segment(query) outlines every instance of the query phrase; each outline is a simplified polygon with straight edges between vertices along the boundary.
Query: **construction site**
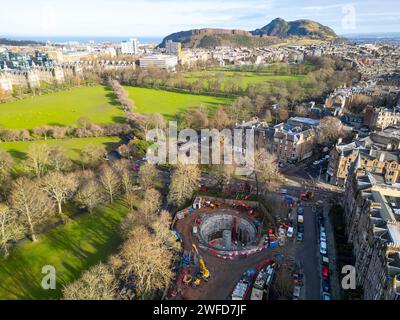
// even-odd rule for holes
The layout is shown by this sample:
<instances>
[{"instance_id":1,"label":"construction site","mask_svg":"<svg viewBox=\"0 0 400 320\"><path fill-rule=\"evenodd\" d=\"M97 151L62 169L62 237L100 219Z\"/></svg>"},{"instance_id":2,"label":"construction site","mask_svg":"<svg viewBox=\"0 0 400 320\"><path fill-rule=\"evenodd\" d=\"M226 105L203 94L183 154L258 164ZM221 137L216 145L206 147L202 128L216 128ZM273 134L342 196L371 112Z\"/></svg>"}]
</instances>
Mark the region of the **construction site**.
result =
<instances>
[{"instance_id":1,"label":"construction site","mask_svg":"<svg viewBox=\"0 0 400 320\"><path fill-rule=\"evenodd\" d=\"M209 299L213 300L226 299L244 300L250 297L249 286L242 283L255 282L259 278L258 283L272 281L275 258L279 244L273 233L268 220L257 202L224 199L208 197L197 197L192 206L177 213L173 225L173 229L181 241L183 252L181 259L177 263L174 269L176 276L170 289L165 295L165 299ZM263 294L254 294L255 300L261 300ZM246 285L247 291L243 290ZM241 295L236 294L241 291Z\"/></svg>"}]
</instances>

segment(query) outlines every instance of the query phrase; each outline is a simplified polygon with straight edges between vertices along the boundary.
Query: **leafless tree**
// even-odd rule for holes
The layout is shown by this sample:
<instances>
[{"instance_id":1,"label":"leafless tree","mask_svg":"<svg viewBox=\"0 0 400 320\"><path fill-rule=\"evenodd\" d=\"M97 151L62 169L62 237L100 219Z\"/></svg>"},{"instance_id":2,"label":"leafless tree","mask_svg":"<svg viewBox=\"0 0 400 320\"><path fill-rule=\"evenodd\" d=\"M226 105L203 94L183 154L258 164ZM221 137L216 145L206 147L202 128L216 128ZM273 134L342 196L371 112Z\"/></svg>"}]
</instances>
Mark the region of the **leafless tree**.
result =
<instances>
[{"instance_id":1,"label":"leafless tree","mask_svg":"<svg viewBox=\"0 0 400 320\"><path fill-rule=\"evenodd\" d=\"M211 122L213 127L219 130L221 130L228 127L231 123L228 115L225 111L223 107L218 107L213 116Z\"/></svg>"},{"instance_id":2,"label":"leafless tree","mask_svg":"<svg viewBox=\"0 0 400 320\"><path fill-rule=\"evenodd\" d=\"M172 221L170 213L166 210L162 210L151 225L152 228L156 237L161 241L164 246L170 250L175 254L179 251L181 247L179 242L177 240L175 233L171 229L171 225Z\"/></svg>"},{"instance_id":3,"label":"leafless tree","mask_svg":"<svg viewBox=\"0 0 400 320\"><path fill-rule=\"evenodd\" d=\"M67 156L62 148L58 146L52 146L51 148L50 146L49 164L53 170L58 171L65 171L69 170L72 166L72 162Z\"/></svg>"},{"instance_id":4,"label":"leafless tree","mask_svg":"<svg viewBox=\"0 0 400 320\"><path fill-rule=\"evenodd\" d=\"M125 201L129 208L133 211L136 207L139 202L139 199L137 191L131 189L127 191L125 195Z\"/></svg>"},{"instance_id":5,"label":"leafless tree","mask_svg":"<svg viewBox=\"0 0 400 320\"><path fill-rule=\"evenodd\" d=\"M19 214L21 223L25 226L33 242L36 242L36 229L37 225L42 224L49 218L53 211L54 204L44 191L42 191L38 184L25 177L21 177L14 181L12 187L10 198L12 208Z\"/></svg>"},{"instance_id":6,"label":"leafless tree","mask_svg":"<svg viewBox=\"0 0 400 320\"><path fill-rule=\"evenodd\" d=\"M55 172L51 172L43 178L41 182L44 189L52 199L54 199L57 204L58 208L58 213L62 215L62 204L66 201L72 198L77 189L78 185L77 177L74 173L64 174L58 171L53 171Z\"/></svg>"},{"instance_id":7,"label":"leafless tree","mask_svg":"<svg viewBox=\"0 0 400 320\"><path fill-rule=\"evenodd\" d=\"M82 277L75 281L63 287L63 296L65 300L112 300L117 299L118 293L118 282L114 273L108 265L101 263L83 273Z\"/></svg>"},{"instance_id":8,"label":"leafless tree","mask_svg":"<svg viewBox=\"0 0 400 320\"><path fill-rule=\"evenodd\" d=\"M95 208L103 203L104 203L104 196L98 181L96 180L88 180L82 184L77 193L74 199L76 203L82 207L86 208L91 214Z\"/></svg>"},{"instance_id":9,"label":"leafless tree","mask_svg":"<svg viewBox=\"0 0 400 320\"><path fill-rule=\"evenodd\" d=\"M192 198L194 191L198 189L199 186L200 172L197 166L193 165L178 164L176 169L172 176L171 181L170 189L168 197L168 201L173 204L179 207L183 205L186 201Z\"/></svg>"},{"instance_id":10,"label":"leafless tree","mask_svg":"<svg viewBox=\"0 0 400 320\"><path fill-rule=\"evenodd\" d=\"M132 188L133 184L133 178L131 166L131 162L129 160L125 159L120 159L122 160L116 161L113 163L113 167L115 171L118 175L120 179L124 194L126 194Z\"/></svg>"},{"instance_id":11,"label":"leafless tree","mask_svg":"<svg viewBox=\"0 0 400 320\"><path fill-rule=\"evenodd\" d=\"M120 191L121 184L120 179L115 171L108 165L105 164L101 166L100 171L99 180L104 190L107 194L109 198L110 203L114 202L115 197Z\"/></svg>"},{"instance_id":12,"label":"leafless tree","mask_svg":"<svg viewBox=\"0 0 400 320\"><path fill-rule=\"evenodd\" d=\"M156 190L152 188L145 190L143 198L143 201L141 202L139 210L143 217L145 221L150 222L148 221L154 220L153 219L160 208L161 206L161 194Z\"/></svg>"},{"instance_id":13,"label":"leafless tree","mask_svg":"<svg viewBox=\"0 0 400 320\"><path fill-rule=\"evenodd\" d=\"M264 150L259 150L255 152L255 160L254 162L255 166L255 170L254 170L257 188L257 196L259 193L259 184L262 183L264 189L270 191L275 189L280 185L282 181L282 177L278 169L278 160L275 154L268 153Z\"/></svg>"},{"instance_id":14,"label":"leafless tree","mask_svg":"<svg viewBox=\"0 0 400 320\"><path fill-rule=\"evenodd\" d=\"M163 290L169 285L172 277L171 265L173 256L171 252L163 246L160 240L153 235L143 226L138 226L131 231L129 239L123 245L120 254L113 261L113 266L118 269L123 279L129 280L134 279L137 292L143 298L152 294L158 290Z\"/></svg>"},{"instance_id":15,"label":"leafless tree","mask_svg":"<svg viewBox=\"0 0 400 320\"><path fill-rule=\"evenodd\" d=\"M50 163L50 149L47 144L41 143L34 144L30 146L27 152L27 159L25 162L25 166L29 172L31 172L38 178L42 177L46 172Z\"/></svg>"},{"instance_id":16,"label":"leafless tree","mask_svg":"<svg viewBox=\"0 0 400 320\"><path fill-rule=\"evenodd\" d=\"M84 149L82 149L80 154L81 158L82 166L85 167L96 167L102 160L106 152L106 149L102 146L97 146L92 144L88 144Z\"/></svg>"},{"instance_id":17,"label":"leafless tree","mask_svg":"<svg viewBox=\"0 0 400 320\"><path fill-rule=\"evenodd\" d=\"M323 118L320 122L318 133L318 142L321 144L325 145L329 145L335 143L339 138L344 136L344 128L341 122L338 118L328 116L328 117Z\"/></svg>"},{"instance_id":18,"label":"leafless tree","mask_svg":"<svg viewBox=\"0 0 400 320\"><path fill-rule=\"evenodd\" d=\"M156 181L159 180L159 176L158 171L154 164L146 163L140 167L138 177L138 181L140 185L144 188L147 188L155 184Z\"/></svg>"},{"instance_id":19,"label":"leafless tree","mask_svg":"<svg viewBox=\"0 0 400 320\"><path fill-rule=\"evenodd\" d=\"M17 214L6 205L0 202L0 248L6 258L9 254L9 241L17 239L23 235L23 229L22 225L18 221Z\"/></svg>"}]
</instances>

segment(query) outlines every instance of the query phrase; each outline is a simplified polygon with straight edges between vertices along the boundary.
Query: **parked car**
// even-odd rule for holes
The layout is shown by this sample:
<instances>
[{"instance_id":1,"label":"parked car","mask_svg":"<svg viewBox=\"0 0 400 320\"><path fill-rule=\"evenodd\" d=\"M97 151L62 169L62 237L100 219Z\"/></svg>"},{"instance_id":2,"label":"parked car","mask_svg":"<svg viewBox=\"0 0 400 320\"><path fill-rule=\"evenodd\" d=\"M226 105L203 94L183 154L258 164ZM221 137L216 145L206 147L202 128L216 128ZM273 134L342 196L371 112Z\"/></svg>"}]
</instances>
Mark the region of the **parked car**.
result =
<instances>
[{"instance_id":1,"label":"parked car","mask_svg":"<svg viewBox=\"0 0 400 320\"><path fill-rule=\"evenodd\" d=\"M324 279L328 279L329 277L329 268L327 266L323 266L322 271L322 276Z\"/></svg>"},{"instance_id":2,"label":"parked car","mask_svg":"<svg viewBox=\"0 0 400 320\"><path fill-rule=\"evenodd\" d=\"M325 279L323 279L322 284L322 286L323 292L327 292L328 294L329 290L329 286L330 288L329 284L329 280Z\"/></svg>"},{"instance_id":3,"label":"parked car","mask_svg":"<svg viewBox=\"0 0 400 320\"><path fill-rule=\"evenodd\" d=\"M320 233L320 241L323 242L327 242L326 233L322 231Z\"/></svg>"},{"instance_id":4,"label":"parked car","mask_svg":"<svg viewBox=\"0 0 400 320\"><path fill-rule=\"evenodd\" d=\"M328 266L329 268L329 258L326 256L322 256L322 265L324 266Z\"/></svg>"},{"instance_id":5,"label":"parked car","mask_svg":"<svg viewBox=\"0 0 400 320\"><path fill-rule=\"evenodd\" d=\"M298 223L302 224L304 222L304 218L303 215L298 215Z\"/></svg>"},{"instance_id":6,"label":"parked car","mask_svg":"<svg viewBox=\"0 0 400 320\"><path fill-rule=\"evenodd\" d=\"M298 207L297 209L297 213L298 215L302 215L304 211L302 207Z\"/></svg>"},{"instance_id":7,"label":"parked car","mask_svg":"<svg viewBox=\"0 0 400 320\"><path fill-rule=\"evenodd\" d=\"M320 245L320 252L322 255L326 255L327 253L327 249L326 242L321 242Z\"/></svg>"},{"instance_id":8,"label":"parked car","mask_svg":"<svg viewBox=\"0 0 400 320\"><path fill-rule=\"evenodd\" d=\"M322 300L326 301L331 300L331 295L328 293L324 292L322 295Z\"/></svg>"},{"instance_id":9,"label":"parked car","mask_svg":"<svg viewBox=\"0 0 400 320\"><path fill-rule=\"evenodd\" d=\"M293 300L298 300L300 296L301 291L301 287L300 286L296 286L294 287L293 296Z\"/></svg>"},{"instance_id":10,"label":"parked car","mask_svg":"<svg viewBox=\"0 0 400 320\"><path fill-rule=\"evenodd\" d=\"M303 239L303 233L302 232L298 232L297 236L297 240L300 241L304 240Z\"/></svg>"},{"instance_id":11,"label":"parked car","mask_svg":"<svg viewBox=\"0 0 400 320\"><path fill-rule=\"evenodd\" d=\"M289 227L287 232L287 236L288 238L292 238L294 233L294 228L293 227Z\"/></svg>"},{"instance_id":12,"label":"parked car","mask_svg":"<svg viewBox=\"0 0 400 320\"><path fill-rule=\"evenodd\" d=\"M304 225L301 223L299 223L297 227L298 228L298 232L304 233Z\"/></svg>"},{"instance_id":13,"label":"parked car","mask_svg":"<svg viewBox=\"0 0 400 320\"><path fill-rule=\"evenodd\" d=\"M319 164L321 162L319 161L314 161L313 164L315 166Z\"/></svg>"}]
</instances>

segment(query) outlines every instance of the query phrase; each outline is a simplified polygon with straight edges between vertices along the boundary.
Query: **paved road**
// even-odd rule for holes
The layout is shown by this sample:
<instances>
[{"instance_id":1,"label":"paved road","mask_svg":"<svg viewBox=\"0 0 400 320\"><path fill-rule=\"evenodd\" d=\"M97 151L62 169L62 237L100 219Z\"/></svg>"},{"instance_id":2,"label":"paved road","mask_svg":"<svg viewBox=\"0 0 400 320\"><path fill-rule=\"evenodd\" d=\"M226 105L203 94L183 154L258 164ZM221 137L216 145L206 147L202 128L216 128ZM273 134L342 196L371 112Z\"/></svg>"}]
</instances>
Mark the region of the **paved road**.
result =
<instances>
[{"instance_id":1,"label":"paved road","mask_svg":"<svg viewBox=\"0 0 400 320\"><path fill-rule=\"evenodd\" d=\"M320 276L318 253L317 231L316 222L316 216L311 208L305 208L304 213L304 234L302 243L298 243L296 253L296 260L301 262L304 272L305 279L306 299L309 300L320 300L321 281Z\"/></svg>"}]
</instances>

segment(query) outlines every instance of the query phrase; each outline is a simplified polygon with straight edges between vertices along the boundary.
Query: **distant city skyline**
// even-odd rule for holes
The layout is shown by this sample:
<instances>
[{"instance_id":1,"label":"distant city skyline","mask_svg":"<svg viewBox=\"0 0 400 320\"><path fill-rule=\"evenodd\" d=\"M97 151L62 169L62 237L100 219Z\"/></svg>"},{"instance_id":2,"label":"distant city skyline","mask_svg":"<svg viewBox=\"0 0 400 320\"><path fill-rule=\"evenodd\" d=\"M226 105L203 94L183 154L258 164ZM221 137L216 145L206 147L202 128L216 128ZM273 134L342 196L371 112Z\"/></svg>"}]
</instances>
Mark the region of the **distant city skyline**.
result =
<instances>
[{"instance_id":1,"label":"distant city skyline","mask_svg":"<svg viewBox=\"0 0 400 320\"><path fill-rule=\"evenodd\" d=\"M264 26L277 16L286 20L311 19L333 28L337 34L342 35L348 34L387 33L400 32L400 8L397 0L367 1L327 1L305 0L301 1L277 0L170 0L88 0L84 1L72 0L38 0L34 2L26 0L17 0L3 5L0 14L0 36L30 37L34 36L53 37L143 37L161 38L171 33L196 28L214 27L252 30Z\"/></svg>"}]
</instances>

